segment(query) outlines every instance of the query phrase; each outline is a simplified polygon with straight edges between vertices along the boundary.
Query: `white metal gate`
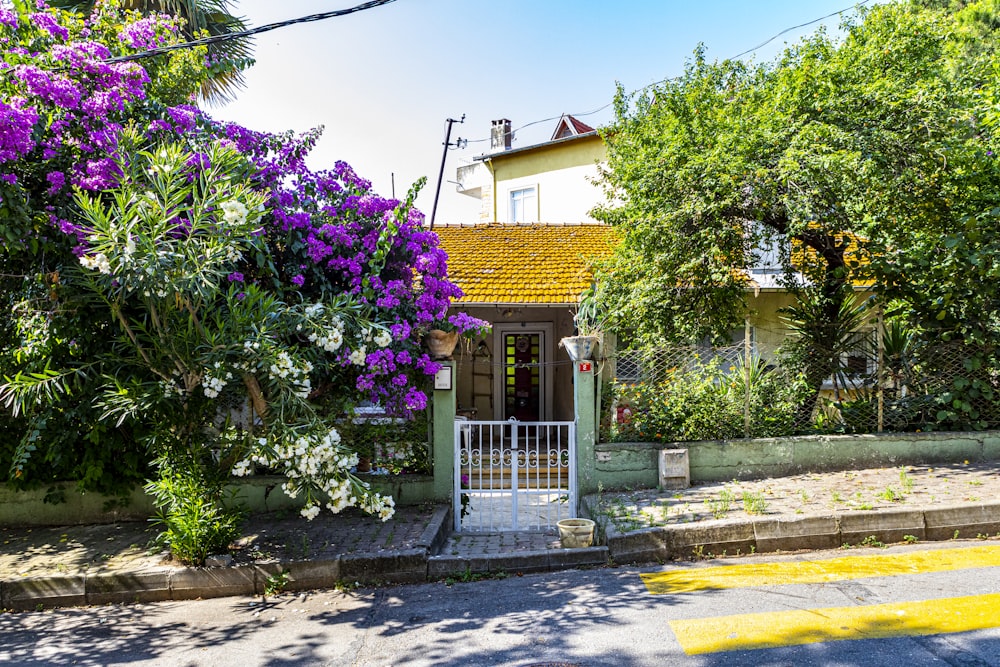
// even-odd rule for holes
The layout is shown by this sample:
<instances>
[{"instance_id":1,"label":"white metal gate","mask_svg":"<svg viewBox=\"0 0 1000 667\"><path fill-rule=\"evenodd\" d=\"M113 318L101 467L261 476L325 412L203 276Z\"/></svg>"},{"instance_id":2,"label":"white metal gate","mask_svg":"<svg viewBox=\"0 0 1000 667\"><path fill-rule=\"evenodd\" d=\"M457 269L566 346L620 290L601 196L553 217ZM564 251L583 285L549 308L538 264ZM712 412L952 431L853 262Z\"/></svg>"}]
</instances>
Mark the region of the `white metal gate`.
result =
<instances>
[{"instance_id":1,"label":"white metal gate","mask_svg":"<svg viewBox=\"0 0 1000 667\"><path fill-rule=\"evenodd\" d=\"M549 529L562 519L575 517L577 504L576 476L575 424L571 422L455 421L454 515L456 531L489 531Z\"/></svg>"}]
</instances>

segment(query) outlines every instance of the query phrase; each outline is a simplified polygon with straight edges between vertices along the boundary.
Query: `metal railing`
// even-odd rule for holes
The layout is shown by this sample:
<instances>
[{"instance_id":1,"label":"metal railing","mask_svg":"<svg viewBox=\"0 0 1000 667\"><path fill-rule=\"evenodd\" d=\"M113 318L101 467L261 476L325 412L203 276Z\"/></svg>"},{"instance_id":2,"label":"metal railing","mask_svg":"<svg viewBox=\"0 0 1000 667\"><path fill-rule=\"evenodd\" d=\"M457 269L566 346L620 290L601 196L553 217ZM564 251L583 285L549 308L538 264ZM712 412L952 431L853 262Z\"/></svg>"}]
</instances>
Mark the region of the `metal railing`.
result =
<instances>
[{"instance_id":1,"label":"metal railing","mask_svg":"<svg viewBox=\"0 0 1000 667\"><path fill-rule=\"evenodd\" d=\"M574 517L577 505L576 476L575 425L571 422L473 421L457 420L455 426L455 456L454 499L455 531L501 531L505 530L550 529L561 519Z\"/></svg>"}]
</instances>

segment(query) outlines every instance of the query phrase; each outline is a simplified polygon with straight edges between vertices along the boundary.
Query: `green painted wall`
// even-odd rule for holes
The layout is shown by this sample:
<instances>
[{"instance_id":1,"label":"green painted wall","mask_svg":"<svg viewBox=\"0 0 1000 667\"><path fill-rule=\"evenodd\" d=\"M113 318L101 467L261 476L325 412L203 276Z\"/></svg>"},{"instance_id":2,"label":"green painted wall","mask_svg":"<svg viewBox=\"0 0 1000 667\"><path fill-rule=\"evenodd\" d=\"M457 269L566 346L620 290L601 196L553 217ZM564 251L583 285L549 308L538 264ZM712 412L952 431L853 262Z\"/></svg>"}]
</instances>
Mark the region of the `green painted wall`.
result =
<instances>
[{"instance_id":1,"label":"green painted wall","mask_svg":"<svg viewBox=\"0 0 1000 667\"><path fill-rule=\"evenodd\" d=\"M91 523L114 523L120 521L144 521L156 514L151 499L138 487L127 497L122 500L95 493L79 493L74 483L68 482L43 489L22 491L0 484L0 526L53 525L69 525ZM252 514L283 510L296 510L302 507L303 499L291 499L282 492L280 486L284 478L263 476L248 479L231 487L240 503ZM377 492L392 495L397 505L418 504L435 500L434 479L431 475L383 476L375 475L361 475ZM62 502L45 502L48 495L50 499L61 498Z\"/></svg>"},{"instance_id":2,"label":"green painted wall","mask_svg":"<svg viewBox=\"0 0 1000 667\"><path fill-rule=\"evenodd\" d=\"M827 435L786 438L678 443L601 443L595 446L596 474L603 487L609 489L629 487L653 488L658 484L657 454L660 449L689 448L692 483L762 478L816 472L912 464L953 463L964 461L1000 461L1000 431L960 433L915 433L868 435Z\"/></svg>"}]
</instances>

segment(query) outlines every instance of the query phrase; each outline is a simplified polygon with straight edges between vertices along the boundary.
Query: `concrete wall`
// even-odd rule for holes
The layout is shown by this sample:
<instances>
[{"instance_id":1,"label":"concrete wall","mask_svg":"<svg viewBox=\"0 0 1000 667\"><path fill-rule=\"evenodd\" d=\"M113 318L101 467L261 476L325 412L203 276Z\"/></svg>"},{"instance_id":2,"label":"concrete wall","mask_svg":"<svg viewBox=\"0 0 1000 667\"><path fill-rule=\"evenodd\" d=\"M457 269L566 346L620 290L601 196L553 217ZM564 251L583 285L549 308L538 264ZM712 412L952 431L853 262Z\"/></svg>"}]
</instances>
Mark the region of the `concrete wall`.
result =
<instances>
[{"instance_id":1,"label":"concrete wall","mask_svg":"<svg viewBox=\"0 0 1000 667\"><path fill-rule=\"evenodd\" d=\"M66 482L41 489L21 491L0 483L0 526L49 525L67 525L93 523L112 523L120 521L143 521L155 515L153 503L140 487L124 498L109 497L96 493L80 493L73 482ZM283 478L262 476L248 479L242 483L231 486L239 500L250 513L261 513L280 510L297 510L303 505L303 498L292 499L285 495L280 488ZM383 476L373 475L361 475L380 493L392 495L398 505L417 504L434 500L433 477L428 475ZM62 502L46 502L46 496L62 499Z\"/></svg>"},{"instance_id":2,"label":"concrete wall","mask_svg":"<svg viewBox=\"0 0 1000 667\"><path fill-rule=\"evenodd\" d=\"M692 483L775 477L805 473L900 465L1000 460L1000 431L956 433L951 432L866 435L825 435L767 439L673 443L599 443L595 449L597 479L608 489L628 487L655 488L658 481L658 453L660 449L689 448Z\"/></svg>"}]
</instances>

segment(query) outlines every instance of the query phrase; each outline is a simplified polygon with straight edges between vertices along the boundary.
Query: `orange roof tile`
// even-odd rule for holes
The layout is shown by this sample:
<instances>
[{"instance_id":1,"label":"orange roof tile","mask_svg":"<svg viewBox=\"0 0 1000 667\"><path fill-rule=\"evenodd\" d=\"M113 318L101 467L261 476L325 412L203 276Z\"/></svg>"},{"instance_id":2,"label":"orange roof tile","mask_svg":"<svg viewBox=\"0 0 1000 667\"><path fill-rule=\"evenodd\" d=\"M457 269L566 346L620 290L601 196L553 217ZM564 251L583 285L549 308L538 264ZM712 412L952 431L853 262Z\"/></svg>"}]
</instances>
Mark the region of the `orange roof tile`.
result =
<instances>
[{"instance_id":1,"label":"orange roof tile","mask_svg":"<svg viewBox=\"0 0 1000 667\"><path fill-rule=\"evenodd\" d=\"M466 305L488 303L574 304L592 281L592 260L610 256L614 231L611 227L599 224L570 225L537 223L527 224L484 223L475 225L445 226L434 228L440 239L440 245L448 254L448 275L464 292L464 297L454 303Z\"/></svg>"}]
</instances>

